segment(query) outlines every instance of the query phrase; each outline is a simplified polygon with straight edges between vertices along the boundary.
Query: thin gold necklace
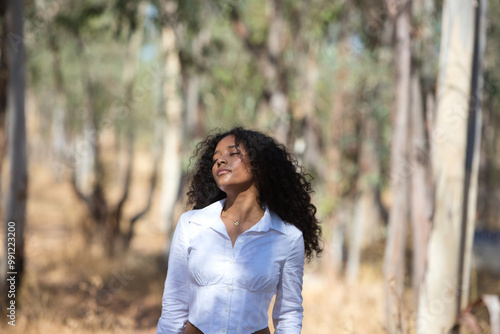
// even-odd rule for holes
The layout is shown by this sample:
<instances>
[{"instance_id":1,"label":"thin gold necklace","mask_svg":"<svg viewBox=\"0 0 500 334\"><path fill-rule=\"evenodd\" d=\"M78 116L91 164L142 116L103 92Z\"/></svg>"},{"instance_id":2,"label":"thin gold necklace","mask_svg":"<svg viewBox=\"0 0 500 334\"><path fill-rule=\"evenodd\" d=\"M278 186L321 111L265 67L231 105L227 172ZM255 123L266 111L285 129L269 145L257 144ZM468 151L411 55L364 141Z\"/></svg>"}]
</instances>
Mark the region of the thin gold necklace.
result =
<instances>
[{"instance_id":1,"label":"thin gold necklace","mask_svg":"<svg viewBox=\"0 0 500 334\"><path fill-rule=\"evenodd\" d=\"M235 226L239 226L240 224L240 222L234 219L228 214L226 210L221 211L229 218L232 220ZM263 214L259 214L261 215L255 217L251 219L246 220L248 221L251 221L257 218L259 218L263 216Z\"/></svg>"}]
</instances>

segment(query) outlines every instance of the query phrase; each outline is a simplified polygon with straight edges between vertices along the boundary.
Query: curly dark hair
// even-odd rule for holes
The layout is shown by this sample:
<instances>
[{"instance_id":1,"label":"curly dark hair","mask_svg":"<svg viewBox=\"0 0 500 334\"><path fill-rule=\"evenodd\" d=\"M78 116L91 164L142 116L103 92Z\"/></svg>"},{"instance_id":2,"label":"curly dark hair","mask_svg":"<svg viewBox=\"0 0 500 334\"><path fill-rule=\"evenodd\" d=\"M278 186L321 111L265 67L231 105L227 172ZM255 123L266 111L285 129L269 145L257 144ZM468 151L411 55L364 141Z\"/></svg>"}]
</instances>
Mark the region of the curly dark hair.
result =
<instances>
[{"instance_id":1,"label":"curly dark hair","mask_svg":"<svg viewBox=\"0 0 500 334\"><path fill-rule=\"evenodd\" d=\"M258 202L261 206L265 205L287 223L292 224L302 231L305 245L305 254L308 260L312 259L314 252L318 256L321 252L320 238L322 230L316 217L317 208L311 203L312 188L311 183L312 177L299 165L295 157L288 151L286 147L262 132L236 127L226 132L218 130L197 145L193 158L197 159L195 168L191 173L191 181L188 193L188 204L194 204L194 209L201 209L219 200L226 198L226 194L218 188L212 175L213 155L216 147L220 140L229 135L234 135L236 145L242 145L246 151L259 194Z\"/></svg>"}]
</instances>

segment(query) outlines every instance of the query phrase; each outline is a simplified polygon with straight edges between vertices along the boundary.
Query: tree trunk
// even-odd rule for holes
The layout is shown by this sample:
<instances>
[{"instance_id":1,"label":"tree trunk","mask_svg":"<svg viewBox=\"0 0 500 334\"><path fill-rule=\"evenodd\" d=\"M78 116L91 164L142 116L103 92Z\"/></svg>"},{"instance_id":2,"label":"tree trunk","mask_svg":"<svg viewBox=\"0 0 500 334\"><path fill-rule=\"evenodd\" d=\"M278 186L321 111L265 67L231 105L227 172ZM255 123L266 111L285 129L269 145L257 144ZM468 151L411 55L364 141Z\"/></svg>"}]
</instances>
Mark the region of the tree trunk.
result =
<instances>
[{"instance_id":1,"label":"tree trunk","mask_svg":"<svg viewBox=\"0 0 500 334\"><path fill-rule=\"evenodd\" d=\"M467 127L467 138L465 168L464 193L462 221L462 232L459 259L459 269L458 273L459 281L458 287L462 287L459 291L459 304L457 310L459 312L466 308L469 303L471 261L473 237L476 218L476 210L478 187L478 178L482 120L481 110L483 81L483 61L486 45L486 16L488 4L488 0L479 0L475 5L474 49L473 53L470 108Z\"/></svg>"},{"instance_id":2,"label":"tree trunk","mask_svg":"<svg viewBox=\"0 0 500 334\"><path fill-rule=\"evenodd\" d=\"M351 223L349 225L349 245L346 270L346 278L348 283L354 283L357 281L359 274L359 269L361 262L361 254L363 249L369 240L368 235L372 235L375 233L374 228L378 220L378 211L374 201L374 194L372 188L365 182L367 181L360 180L360 185L357 197L354 204L354 216Z\"/></svg>"},{"instance_id":3,"label":"tree trunk","mask_svg":"<svg viewBox=\"0 0 500 334\"><path fill-rule=\"evenodd\" d=\"M132 33L128 41L127 50L123 74L124 90L124 105L130 108L129 114L125 121L126 130L125 137L126 144L122 146L126 147L127 163L123 183L123 188L122 193L115 207L111 210L106 222L106 243L108 250L108 254L111 256L128 246L127 238L121 229L122 215L124 206L128 198L130 189L132 175L134 156L134 145L135 139L133 127L134 127L134 109L133 92L137 69L137 50L140 49L142 41L142 29L138 29ZM117 142L121 138L116 138Z\"/></svg>"},{"instance_id":4,"label":"tree trunk","mask_svg":"<svg viewBox=\"0 0 500 334\"><path fill-rule=\"evenodd\" d=\"M391 193L393 198L390 212L384 264L386 307L386 321L388 333L405 333L402 321L402 312L404 285L405 251L406 247L406 231L408 218L409 170L408 162L409 157L408 150L409 112L410 86L411 59L410 38L410 16L411 1L397 1L395 11L396 38L395 55L397 70L395 106L394 111L395 112L391 147Z\"/></svg>"},{"instance_id":5,"label":"tree trunk","mask_svg":"<svg viewBox=\"0 0 500 334\"><path fill-rule=\"evenodd\" d=\"M424 114L419 74L416 70L412 71L411 86L411 105L410 109L411 117L410 146L411 186L410 194L411 200L411 219L413 242L413 265L412 282L414 293L417 296L424 275L428 237L430 229L430 218L428 214L428 200L429 192L427 180L428 176L429 153L424 124ZM416 302L419 298L415 298Z\"/></svg>"},{"instance_id":6,"label":"tree trunk","mask_svg":"<svg viewBox=\"0 0 500 334\"><path fill-rule=\"evenodd\" d=\"M165 66L164 91L166 120L164 133L163 146L163 157L160 214L160 228L168 233L167 242L169 242L173 228L173 216L175 204L178 198L182 169L181 151L182 147L183 126L182 121L183 105L180 87L181 75L181 66L178 53L174 31L170 25L167 24L162 27L162 35L163 51L165 55ZM165 248L168 253L169 244Z\"/></svg>"},{"instance_id":7,"label":"tree trunk","mask_svg":"<svg viewBox=\"0 0 500 334\"><path fill-rule=\"evenodd\" d=\"M7 4L7 0L0 3L0 17L2 24L2 34L0 37L0 212L2 209L3 196L2 191L3 191L2 180L3 163L5 155L7 142L5 124L7 109L8 81L8 72L9 74L7 55L9 44L7 29L8 31L6 18Z\"/></svg>"},{"instance_id":8,"label":"tree trunk","mask_svg":"<svg viewBox=\"0 0 500 334\"><path fill-rule=\"evenodd\" d=\"M410 194L411 198L411 216L413 247L412 262L413 260L412 283L414 296L418 296L420 287L423 280L427 258L427 245L432 217L433 199L430 159L430 129L432 129L434 108L433 94L435 77L434 70L434 54L433 47L435 19L434 0L413 0L412 12L415 24L414 30L421 32L415 39L415 47L413 56L417 65L412 71L411 86L411 104L410 109L411 117L410 146L411 186ZM418 309L418 297L414 299L416 309ZM424 95L426 99L424 112Z\"/></svg>"},{"instance_id":9,"label":"tree trunk","mask_svg":"<svg viewBox=\"0 0 500 334\"><path fill-rule=\"evenodd\" d=\"M283 69L281 68L279 60L282 58L282 38L284 25L284 21L282 17L283 13L283 0L272 0L269 4L269 13L268 17L269 25L269 30L267 42L269 64L274 64L273 68L265 70L264 75L269 80L267 81L270 93L269 105L275 116L274 133L276 137L280 142L292 147L291 131L292 115L290 110L287 85L284 79Z\"/></svg>"},{"instance_id":10,"label":"tree trunk","mask_svg":"<svg viewBox=\"0 0 500 334\"><path fill-rule=\"evenodd\" d=\"M434 132L432 138L432 169L435 186L435 207L432 228L429 239L428 254L432 254L427 261L427 268L419 297L419 307L417 317L417 333L428 334L448 333L457 318L457 305L459 305L460 291L463 287L459 286L459 256L462 231L461 225L465 171L464 167L465 157L467 118L470 90L473 38L473 0L468 0L444 1L443 12L436 115Z\"/></svg>"},{"instance_id":11,"label":"tree trunk","mask_svg":"<svg viewBox=\"0 0 500 334\"><path fill-rule=\"evenodd\" d=\"M90 62L81 36L78 33L77 40L78 50L81 56L82 62L82 73L83 85L85 92L85 105L86 111L85 124L83 134L84 145L88 147L88 151L83 153L83 155L88 155L88 158L93 170L93 188L101 187L104 176L104 171L100 157L100 152L99 123L99 119L95 103L96 99L95 92L96 87L95 86L94 79L90 72Z\"/></svg>"},{"instance_id":12,"label":"tree trunk","mask_svg":"<svg viewBox=\"0 0 500 334\"><path fill-rule=\"evenodd\" d=\"M350 224L348 260L346 270L346 275L347 281L351 283L356 282L358 276L362 250L370 241L375 239L377 226L380 219L378 208L375 199L375 184L369 182L373 175L376 175L379 169L379 162L375 153L376 148L377 126L374 118L370 115L365 115L361 114L361 127L360 136L361 144L358 163L360 170L356 186L357 194L354 205L354 215L352 223Z\"/></svg>"},{"instance_id":13,"label":"tree trunk","mask_svg":"<svg viewBox=\"0 0 500 334\"><path fill-rule=\"evenodd\" d=\"M300 81L303 85L300 89L300 97L297 109L293 117L299 119L302 124L302 133L304 144L303 152L294 152L302 155L304 160L304 164L316 172L319 179L325 180L327 176L327 168L323 161L324 151L324 146L322 141L323 135L321 127L318 123L315 113L316 99L316 86L318 79L317 46L302 47L301 52L305 53L300 57L306 65L299 69L300 73Z\"/></svg>"},{"instance_id":14,"label":"tree trunk","mask_svg":"<svg viewBox=\"0 0 500 334\"><path fill-rule=\"evenodd\" d=\"M182 69L183 75L182 80L184 84L185 98L185 115L184 119L185 129L185 138L195 138L203 137L205 133L203 113L203 109L200 103L200 94L204 80L204 70L210 66L204 51L211 41L211 31L209 26L203 22L199 30L194 37L191 44L192 52L192 59L194 66Z\"/></svg>"},{"instance_id":15,"label":"tree trunk","mask_svg":"<svg viewBox=\"0 0 500 334\"><path fill-rule=\"evenodd\" d=\"M200 83L201 79L199 73L192 71L195 73L189 73L186 77L186 112L185 116L186 132L186 137L190 138L194 138L202 134L201 127L201 122L199 101L200 93Z\"/></svg>"},{"instance_id":16,"label":"tree trunk","mask_svg":"<svg viewBox=\"0 0 500 334\"><path fill-rule=\"evenodd\" d=\"M8 314L12 315L18 305L18 298L20 294L21 283L24 271L25 254L24 241L24 234L26 211L28 177L27 172L25 114L25 53L23 41L23 1L17 0L10 0L8 4L6 19L7 19L8 38L10 42L7 51L7 56L9 72L7 104L9 117L7 126L9 165L9 181L7 193L5 224L5 248L0 275L1 309L5 310L13 305L14 311L10 310ZM15 314L14 318L7 316L11 320L15 320Z\"/></svg>"},{"instance_id":17,"label":"tree trunk","mask_svg":"<svg viewBox=\"0 0 500 334\"><path fill-rule=\"evenodd\" d=\"M92 227L89 232L89 237L99 236L104 238L104 243L109 255L113 255L116 249L116 241L123 236L120 227L121 217L124 205L128 197L132 174L134 141L132 128L133 124L133 115L130 111L125 121L127 129L126 137L128 142L126 146L128 158L122 193L115 207L110 208L104 192L104 170L100 155L101 144L100 139L100 119L96 109L95 100L95 83L89 72L89 63L83 41L78 33L76 35L77 43L82 59L83 74L82 74L85 92L87 114L84 125L84 134L77 145L78 155L78 161L72 177L72 185L76 194L86 205L96 224L96 230ZM129 110L133 109L132 102L136 68L135 52L140 46L142 31L138 30L131 37L129 41L129 48L123 74L123 79L125 86L123 107Z\"/></svg>"},{"instance_id":18,"label":"tree trunk","mask_svg":"<svg viewBox=\"0 0 500 334\"><path fill-rule=\"evenodd\" d=\"M161 123L154 123L154 135L153 142L151 146L151 150L153 157L153 169L150 178L149 186L149 190L147 198L146 203L143 209L138 212L130 219L129 224L129 229L128 234L125 239L125 248L126 250L130 247L131 241L134 235L134 227L136 222L146 214L148 213L152 205L154 193L156 188L159 171L160 158L161 154L160 150L161 146L160 140L162 135L159 130L163 128Z\"/></svg>"},{"instance_id":19,"label":"tree trunk","mask_svg":"<svg viewBox=\"0 0 500 334\"><path fill-rule=\"evenodd\" d=\"M340 275L342 270L344 255L345 236L347 228L352 218L352 204L342 196L342 190L339 184L342 177L343 170L342 151L342 140L344 133L350 130L345 120L349 103L349 95L342 85L337 85L333 91L330 103L331 107L329 114L329 124L326 133L326 155L328 163L326 165L326 186L327 196L331 198L341 198L341 203L333 209L331 222L332 236L330 243L332 260L332 268L335 274ZM349 43L346 37L339 41L338 52L338 58L341 60L348 56L349 48ZM333 82L343 82L346 78L348 74L346 69L340 68L332 79Z\"/></svg>"},{"instance_id":20,"label":"tree trunk","mask_svg":"<svg viewBox=\"0 0 500 334\"><path fill-rule=\"evenodd\" d=\"M60 51L57 37L54 31L52 31L53 27L51 27L49 33L49 44L53 59L52 60L52 64L53 76L56 90L55 95L55 104L51 120L52 122L51 130L52 134L52 143L55 159L59 161L62 161L66 145L66 136L64 122L65 124L65 117L67 110L67 101L66 94L61 66L61 60L59 55Z\"/></svg>"},{"instance_id":21,"label":"tree trunk","mask_svg":"<svg viewBox=\"0 0 500 334\"><path fill-rule=\"evenodd\" d=\"M85 103L86 113L84 123L83 134L77 142L78 160L76 161L77 165L72 176L72 184L77 195L81 199L87 204L89 210L98 226L99 232L105 225L108 212L108 207L103 188L104 171L100 157L99 119L95 105L95 86L94 81L89 72L90 67L90 63L87 58L85 47L81 37L77 32L76 39L78 50L81 56L82 64L82 73L83 85L85 92ZM88 196L84 194L90 192Z\"/></svg>"},{"instance_id":22,"label":"tree trunk","mask_svg":"<svg viewBox=\"0 0 500 334\"><path fill-rule=\"evenodd\" d=\"M92 186L92 171L94 167L95 153L94 147L90 141L88 136L85 136L86 133L92 133L93 127L88 119L85 119L83 126L83 134L78 134L74 140L75 145L74 145L76 153L75 156L75 168L73 172L76 184L83 193L90 193Z\"/></svg>"}]
</instances>

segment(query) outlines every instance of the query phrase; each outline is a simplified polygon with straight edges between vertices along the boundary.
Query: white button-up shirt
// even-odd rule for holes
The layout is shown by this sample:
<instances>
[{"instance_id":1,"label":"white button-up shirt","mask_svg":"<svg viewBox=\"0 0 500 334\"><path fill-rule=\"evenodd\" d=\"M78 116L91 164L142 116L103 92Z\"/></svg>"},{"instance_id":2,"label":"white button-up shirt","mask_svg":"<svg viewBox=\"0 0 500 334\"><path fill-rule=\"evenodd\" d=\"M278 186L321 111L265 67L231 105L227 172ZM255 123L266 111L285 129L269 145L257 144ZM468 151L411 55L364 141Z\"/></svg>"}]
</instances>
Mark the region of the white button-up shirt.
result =
<instances>
[{"instance_id":1,"label":"white button-up shirt","mask_svg":"<svg viewBox=\"0 0 500 334\"><path fill-rule=\"evenodd\" d=\"M275 328L275 333L292 334L301 332L303 312L302 301L302 285L304 262L304 244L302 232L293 225L284 223L280 217L267 209L262 219L238 237L233 247L224 224L220 217L225 200L221 200L199 210L188 211L182 215L177 225L172 242L162 303L162 314L157 325L157 333L172 334L182 334L188 320L205 334L225 333L232 334L250 334L267 327L268 323L267 311L272 298L276 293L276 299L273 311L273 321Z\"/></svg>"}]
</instances>

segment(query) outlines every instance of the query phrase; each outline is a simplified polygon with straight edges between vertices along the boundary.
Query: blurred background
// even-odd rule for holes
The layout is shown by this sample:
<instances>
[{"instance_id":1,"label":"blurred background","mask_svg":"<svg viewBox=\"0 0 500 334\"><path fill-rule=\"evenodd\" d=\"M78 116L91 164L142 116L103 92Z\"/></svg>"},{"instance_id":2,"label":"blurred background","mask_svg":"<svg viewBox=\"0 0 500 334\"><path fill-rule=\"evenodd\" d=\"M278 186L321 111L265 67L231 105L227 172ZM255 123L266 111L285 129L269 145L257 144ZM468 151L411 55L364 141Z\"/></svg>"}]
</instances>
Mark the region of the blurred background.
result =
<instances>
[{"instance_id":1,"label":"blurred background","mask_svg":"<svg viewBox=\"0 0 500 334\"><path fill-rule=\"evenodd\" d=\"M304 281L304 333L429 333L444 333L435 321L445 319L447 329L457 323L475 333L493 333L491 308L500 292L500 160L497 152L500 142L499 2L420 0L355 1L339 0L161 0L143 1L121 0L10 0L0 4L1 41L0 86L0 154L2 238L2 310L1 333L154 333L160 310L170 240L178 218L186 209L186 177L195 145L215 128L228 129L235 125L261 130L287 145L313 178L314 200L323 229L324 253L306 265ZM16 222L16 327L11 325L6 308L9 221Z\"/></svg>"}]
</instances>

